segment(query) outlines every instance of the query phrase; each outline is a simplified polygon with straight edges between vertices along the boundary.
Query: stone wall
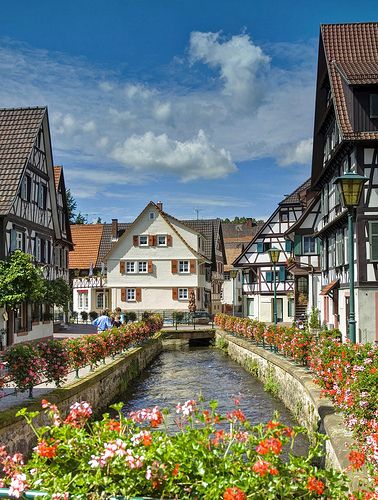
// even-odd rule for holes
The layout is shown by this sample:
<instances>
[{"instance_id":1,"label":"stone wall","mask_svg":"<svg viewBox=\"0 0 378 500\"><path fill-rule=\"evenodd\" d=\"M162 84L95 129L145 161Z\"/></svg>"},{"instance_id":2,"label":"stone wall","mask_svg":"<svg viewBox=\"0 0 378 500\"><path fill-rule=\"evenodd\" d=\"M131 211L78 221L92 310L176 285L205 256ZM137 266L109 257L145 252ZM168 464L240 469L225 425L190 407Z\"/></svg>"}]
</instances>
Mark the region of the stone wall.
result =
<instances>
[{"instance_id":1,"label":"stone wall","mask_svg":"<svg viewBox=\"0 0 378 500\"><path fill-rule=\"evenodd\" d=\"M140 374L146 367L162 350L162 343L160 337L150 340L141 347L133 349L121 356L116 358L113 362L97 369L93 372L75 382L56 389L45 396L50 402L56 403L63 415L67 414L71 405L76 402L87 401L91 403L94 413L99 414L105 410L112 403L118 400L119 396L124 392L129 382ZM36 442L36 438L33 432L26 423L24 417L15 417L20 407L14 407L0 413L0 445L4 445L11 454L17 451L29 455L32 449ZM41 411L41 399L37 399L25 406L31 411ZM47 423L46 417L43 412L36 418L35 423L38 427Z\"/></svg>"},{"instance_id":2,"label":"stone wall","mask_svg":"<svg viewBox=\"0 0 378 500\"><path fill-rule=\"evenodd\" d=\"M328 436L325 447L326 453L325 465L336 469L345 471L349 464L347 443L352 444L351 434L345 427L342 415L336 414L333 406L329 399L320 398L320 388L313 383L313 374L305 367L297 365L281 356L254 345L250 342L241 338L238 338L223 331L217 330L216 339L222 339L222 343L227 342L227 351L229 356L264 383L268 381L277 389L277 395L292 413L298 422L310 432L316 431L324 433ZM348 474L352 482L352 486L357 486L358 481L365 478L354 473Z\"/></svg>"}]
</instances>

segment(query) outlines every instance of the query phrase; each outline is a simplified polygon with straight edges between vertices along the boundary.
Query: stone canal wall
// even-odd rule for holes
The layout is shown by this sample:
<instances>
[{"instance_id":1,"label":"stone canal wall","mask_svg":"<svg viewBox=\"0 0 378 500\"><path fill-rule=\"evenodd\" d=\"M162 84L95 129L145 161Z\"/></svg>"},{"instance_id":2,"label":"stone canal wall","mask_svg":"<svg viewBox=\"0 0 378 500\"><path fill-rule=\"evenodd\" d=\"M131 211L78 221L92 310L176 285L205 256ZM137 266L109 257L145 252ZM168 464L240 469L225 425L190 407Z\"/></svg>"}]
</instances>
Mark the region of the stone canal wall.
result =
<instances>
[{"instance_id":1,"label":"stone canal wall","mask_svg":"<svg viewBox=\"0 0 378 500\"><path fill-rule=\"evenodd\" d=\"M219 344L226 350L229 356L264 383L274 388L275 395L281 399L285 405L293 414L298 422L311 432L316 431L326 434L329 438L326 442L326 460L325 465L340 470L345 470L349 464L346 443L352 444L351 434L346 430L342 415L336 414L332 403L327 398L320 398L320 388L313 383L313 374L306 368L295 364L278 355L252 344L247 340L238 338L223 331L217 330L216 335L216 340L222 339ZM356 483L359 479L355 473L351 477L352 483Z\"/></svg>"},{"instance_id":2,"label":"stone canal wall","mask_svg":"<svg viewBox=\"0 0 378 500\"><path fill-rule=\"evenodd\" d=\"M117 358L112 362L99 368L74 382L56 389L44 396L49 401L57 404L63 415L67 414L71 405L76 402L87 401L91 403L94 413L98 414L102 412L122 394L131 380L137 377L162 350L162 342L160 336L146 342L142 347L135 348ZM20 407L13 407L0 413L0 445L4 445L9 453L20 452L28 455L37 441L33 432L26 423L24 417L15 417ZM36 398L35 401L21 405L30 411L41 410L41 398ZM35 423L37 427L44 425L47 421L44 412L36 418Z\"/></svg>"}]
</instances>

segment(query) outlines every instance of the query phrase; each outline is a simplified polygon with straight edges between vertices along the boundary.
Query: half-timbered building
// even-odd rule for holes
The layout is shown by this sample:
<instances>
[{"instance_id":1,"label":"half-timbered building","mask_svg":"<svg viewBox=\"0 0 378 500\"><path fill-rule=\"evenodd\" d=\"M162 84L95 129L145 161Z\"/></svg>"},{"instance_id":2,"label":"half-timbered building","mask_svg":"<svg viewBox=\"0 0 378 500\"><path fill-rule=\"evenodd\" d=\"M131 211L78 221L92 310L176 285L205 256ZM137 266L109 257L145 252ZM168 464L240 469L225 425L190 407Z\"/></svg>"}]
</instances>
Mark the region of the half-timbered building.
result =
<instances>
[{"instance_id":1,"label":"half-timbered building","mask_svg":"<svg viewBox=\"0 0 378 500\"><path fill-rule=\"evenodd\" d=\"M340 328L344 336L347 335L349 314L349 269L352 264L355 269L355 295L357 330L357 341L378 341L378 144L378 23L343 24L321 25L320 35L316 95L311 190L317 192L319 197L319 211L314 226L314 236L320 238L321 274L321 287L319 305L323 322ZM353 263L348 262L347 247L347 211L342 205L334 179L346 172L355 172L368 178L359 207L357 207L354 239L355 259Z\"/></svg>"},{"instance_id":2,"label":"half-timbered building","mask_svg":"<svg viewBox=\"0 0 378 500\"><path fill-rule=\"evenodd\" d=\"M273 247L280 250L279 260L276 266L277 316L278 322L291 322L294 318L294 282L293 275L289 273L287 268L293 251L293 242L284 235L291 226L299 220L306 203L306 195L309 185L308 180L292 193L285 197L283 201L279 203L278 207L253 238L244 251L234 262L233 266L243 268L243 279L244 315L268 322L273 321L274 273L268 251Z\"/></svg>"},{"instance_id":3,"label":"half-timbered building","mask_svg":"<svg viewBox=\"0 0 378 500\"><path fill-rule=\"evenodd\" d=\"M52 279L59 277L67 278L68 252L72 245L69 231L62 169L54 175L47 108L34 108L0 109L0 232L1 236L0 259L5 260L16 248L32 255L35 264L42 267L45 278ZM52 311L47 304L38 304L22 303L14 310L5 311L1 314L0 325L6 333L6 345L53 335Z\"/></svg>"},{"instance_id":4,"label":"half-timbered building","mask_svg":"<svg viewBox=\"0 0 378 500\"><path fill-rule=\"evenodd\" d=\"M293 252L291 257L288 261L287 269L294 278L294 315L295 319L301 319L310 313L312 309L318 307L318 297L321 287L320 256L319 257L320 245L320 239L314 236L315 230L320 218L320 199L317 195L308 191L306 198L306 208L299 220L292 225L285 233L285 238L291 239L293 243Z\"/></svg>"}]
</instances>

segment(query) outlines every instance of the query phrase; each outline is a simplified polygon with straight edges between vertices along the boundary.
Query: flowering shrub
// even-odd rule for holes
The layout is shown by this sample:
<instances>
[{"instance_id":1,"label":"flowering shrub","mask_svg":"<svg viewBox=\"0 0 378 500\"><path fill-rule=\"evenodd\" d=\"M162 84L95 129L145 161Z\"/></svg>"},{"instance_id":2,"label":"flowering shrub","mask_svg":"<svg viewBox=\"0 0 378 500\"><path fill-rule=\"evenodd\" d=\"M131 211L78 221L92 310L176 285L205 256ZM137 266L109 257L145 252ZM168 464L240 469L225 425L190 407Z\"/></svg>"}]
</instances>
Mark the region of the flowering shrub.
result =
<instances>
[{"instance_id":1,"label":"flowering shrub","mask_svg":"<svg viewBox=\"0 0 378 500\"><path fill-rule=\"evenodd\" d=\"M245 500L251 498L277 499L312 498L348 499L346 480L343 475L332 470L321 470L311 463L320 457L324 439L317 434L316 442L310 449L307 457L296 457L291 454L291 447L297 435L306 431L299 427L290 428L274 420L265 425L250 426L239 406L225 416L216 413L216 402L212 402L209 409L205 409L192 400L176 406L178 433L169 434L159 427L164 421L164 413L157 408L138 410L125 417L121 412L122 403L113 406L118 412L117 420L105 414L101 421L90 422L91 408L87 402L73 404L67 417L60 416L55 406L43 400L43 407L53 420L51 425L36 430L38 442L28 463L24 464L21 456L8 457L3 447L0 458L4 471L3 486L11 486L18 496L27 488L46 492L54 498L66 498L70 495L88 499L143 495L158 498ZM37 413L28 413L25 409L20 412L30 424Z\"/></svg>"},{"instance_id":2,"label":"flowering shrub","mask_svg":"<svg viewBox=\"0 0 378 500\"><path fill-rule=\"evenodd\" d=\"M35 344L18 344L20 345L15 345L8 349L3 354L3 361L7 363L7 368L8 376L15 384L18 390L23 391L32 389L35 385L39 384L43 380L46 364L45 360L41 357Z\"/></svg>"},{"instance_id":3,"label":"flowering shrub","mask_svg":"<svg viewBox=\"0 0 378 500\"><path fill-rule=\"evenodd\" d=\"M55 382L58 387L66 378L71 368L77 371L88 364L95 365L108 356L113 356L122 352L133 345L137 345L152 336L162 328L162 319L160 315L151 315L147 320L97 334L83 337L79 339L55 340L44 341L33 344L20 344L9 347L2 355L2 361L0 361L0 390L11 380L19 391L31 390L35 386L46 380ZM5 362L7 371L3 370Z\"/></svg>"},{"instance_id":4,"label":"flowering shrub","mask_svg":"<svg viewBox=\"0 0 378 500\"><path fill-rule=\"evenodd\" d=\"M73 370L78 370L88 364L88 360L87 353L82 347L82 343L81 339L74 339L70 338L64 340L63 343L68 353L69 367Z\"/></svg>"},{"instance_id":5,"label":"flowering shrub","mask_svg":"<svg viewBox=\"0 0 378 500\"><path fill-rule=\"evenodd\" d=\"M318 338L313 338L309 332L292 327L273 327L264 325L264 337L269 344L276 346L280 353L308 365L315 375L314 381L322 388L322 394L330 397L337 411L342 411L345 416L347 426L354 434L354 447L349 454L350 468L356 470L366 465L375 492L364 493L366 499L378 498L378 393L376 389L378 385L378 348L369 344L353 344L349 342L342 343L338 330L322 332ZM258 338L248 332L248 328L255 328L255 321L247 320L249 325L245 326L245 318L242 323L236 317L231 321L220 314L215 317L215 321L218 326L226 329L231 327L234 334L238 334L258 342ZM313 479L308 483L314 493L320 494L321 486Z\"/></svg>"},{"instance_id":6,"label":"flowering shrub","mask_svg":"<svg viewBox=\"0 0 378 500\"><path fill-rule=\"evenodd\" d=\"M70 365L69 362L69 353L66 347L66 344L58 340L50 340L46 342L41 342L37 344L37 347L41 357L45 361L44 372L45 377L49 382L54 380L56 386L60 386L65 380L69 372Z\"/></svg>"}]
</instances>

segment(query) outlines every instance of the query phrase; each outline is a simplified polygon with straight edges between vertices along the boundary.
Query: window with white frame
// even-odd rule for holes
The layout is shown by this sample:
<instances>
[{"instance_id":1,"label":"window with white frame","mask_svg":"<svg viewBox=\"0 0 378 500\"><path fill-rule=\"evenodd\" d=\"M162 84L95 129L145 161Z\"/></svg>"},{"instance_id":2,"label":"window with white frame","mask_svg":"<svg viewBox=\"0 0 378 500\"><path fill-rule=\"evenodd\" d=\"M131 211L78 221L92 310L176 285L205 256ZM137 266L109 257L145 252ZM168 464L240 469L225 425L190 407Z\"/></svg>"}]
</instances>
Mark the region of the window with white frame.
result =
<instances>
[{"instance_id":1,"label":"window with white frame","mask_svg":"<svg viewBox=\"0 0 378 500\"><path fill-rule=\"evenodd\" d=\"M157 238L157 245L160 246L167 246L167 236L165 235L158 235Z\"/></svg>"},{"instance_id":2,"label":"window with white frame","mask_svg":"<svg viewBox=\"0 0 378 500\"><path fill-rule=\"evenodd\" d=\"M20 231L16 231L16 249L24 251L24 233Z\"/></svg>"},{"instance_id":3,"label":"window with white frame","mask_svg":"<svg viewBox=\"0 0 378 500\"><path fill-rule=\"evenodd\" d=\"M141 273L147 273L148 265L147 266L147 261L139 261L138 264L138 272Z\"/></svg>"},{"instance_id":4,"label":"window with white frame","mask_svg":"<svg viewBox=\"0 0 378 500\"><path fill-rule=\"evenodd\" d=\"M303 254L315 254L316 252L316 242L314 237L308 236L303 236L302 242L303 250Z\"/></svg>"},{"instance_id":5,"label":"window with white frame","mask_svg":"<svg viewBox=\"0 0 378 500\"><path fill-rule=\"evenodd\" d=\"M35 258L39 263L41 260L41 239L38 237L36 237L35 240Z\"/></svg>"},{"instance_id":6,"label":"window with white frame","mask_svg":"<svg viewBox=\"0 0 378 500\"><path fill-rule=\"evenodd\" d=\"M96 308L99 309L103 309L104 307L104 292L97 292L96 299Z\"/></svg>"},{"instance_id":7,"label":"window with white frame","mask_svg":"<svg viewBox=\"0 0 378 500\"><path fill-rule=\"evenodd\" d=\"M184 261L179 261L179 273L189 273L189 261L187 260L182 260Z\"/></svg>"},{"instance_id":8,"label":"window with white frame","mask_svg":"<svg viewBox=\"0 0 378 500\"><path fill-rule=\"evenodd\" d=\"M188 300L188 289L186 288L179 288L178 291L178 299L181 300Z\"/></svg>"},{"instance_id":9,"label":"window with white frame","mask_svg":"<svg viewBox=\"0 0 378 500\"><path fill-rule=\"evenodd\" d=\"M136 292L135 288L128 288L127 291L127 301L135 301L136 299Z\"/></svg>"},{"instance_id":10,"label":"window with white frame","mask_svg":"<svg viewBox=\"0 0 378 500\"><path fill-rule=\"evenodd\" d=\"M149 219L152 220L155 218L155 213L154 212L150 212L149 215Z\"/></svg>"},{"instance_id":11,"label":"window with white frame","mask_svg":"<svg viewBox=\"0 0 378 500\"><path fill-rule=\"evenodd\" d=\"M86 291L78 291L78 308L81 309L88 309L88 292Z\"/></svg>"},{"instance_id":12,"label":"window with white frame","mask_svg":"<svg viewBox=\"0 0 378 500\"><path fill-rule=\"evenodd\" d=\"M135 273L135 262L133 261L127 261L126 264L126 273Z\"/></svg>"},{"instance_id":13,"label":"window with white frame","mask_svg":"<svg viewBox=\"0 0 378 500\"><path fill-rule=\"evenodd\" d=\"M146 235L140 235L139 238L139 245L142 246L148 246L148 236Z\"/></svg>"}]
</instances>

